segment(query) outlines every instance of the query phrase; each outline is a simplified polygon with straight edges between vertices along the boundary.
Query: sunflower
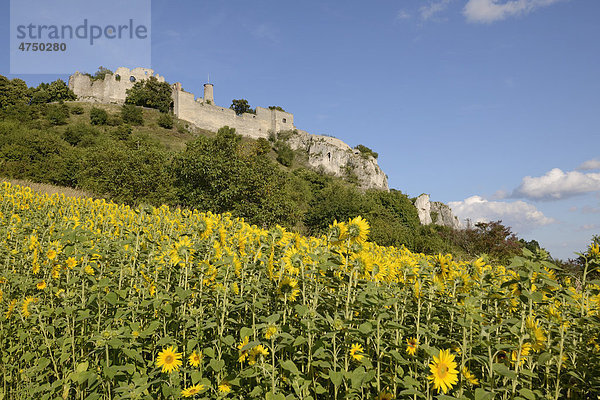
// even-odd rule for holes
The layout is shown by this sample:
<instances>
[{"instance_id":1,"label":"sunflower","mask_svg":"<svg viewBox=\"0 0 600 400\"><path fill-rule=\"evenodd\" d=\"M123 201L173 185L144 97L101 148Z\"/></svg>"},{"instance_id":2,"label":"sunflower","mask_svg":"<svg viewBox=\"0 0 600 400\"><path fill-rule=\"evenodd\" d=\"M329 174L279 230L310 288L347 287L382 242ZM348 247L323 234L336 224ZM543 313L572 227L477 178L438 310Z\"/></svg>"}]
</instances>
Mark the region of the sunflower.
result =
<instances>
[{"instance_id":1,"label":"sunflower","mask_svg":"<svg viewBox=\"0 0 600 400\"><path fill-rule=\"evenodd\" d=\"M362 353L364 352L364 348L360 344L356 343L351 345L350 354L355 360L360 361L365 356L362 354L356 354L358 353Z\"/></svg>"},{"instance_id":2,"label":"sunflower","mask_svg":"<svg viewBox=\"0 0 600 400\"><path fill-rule=\"evenodd\" d=\"M170 373L174 370L178 370L182 363L181 359L182 357L182 353L176 353L176 348L174 349L172 345L171 347L162 350L158 355L156 363L156 367L162 367L162 372Z\"/></svg>"},{"instance_id":3,"label":"sunflower","mask_svg":"<svg viewBox=\"0 0 600 400\"><path fill-rule=\"evenodd\" d=\"M464 366L461 371L462 374L466 381L470 383L472 385L478 385L479 383L478 379L475 376L466 366Z\"/></svg>"},{"instance_id":4,"label":"sunflower","mask_svg":"<svg viewBox=\"0 0 600 400\"><path fill-rule=\"evenodd\" d=\"M355 218L348 221L347 228L347 235L353 242L358 243L362 243L367 240L370 229L369 223L361 217L359 216Z\"/></svg>"},{"instance_id":5,"label":"sunflower","mask_svg":"<svg viewBox=\"0 0 600 400\"><path fill-rule=\"evenodd\" d=\"M389 392L383 391L384 392L380 392L377 397L376 400L391 400L394 398L393 394Z\"/></svg>"},{"instance_id":6,"label":"sunflower","mask_svg":"<svg viewBox=\"0 0 600 400\"><path fill-rule=\"evenodd\" d=\"M523 365L525 361L527 356L529 356L532 349L532 345L530 343L526 342L522 345L520 352L520 353L516 350L512 351L511 357L511 361L514 365L519 359L519 366Z\"/></svg>"},{"instance_id":7,"label":"sunflower","mask_svg":"<svg viewBox=\"0 0 600 400\"><path fill-rule=\"evenodd\" d=\"M70 257L66 259L66 264L68 268L72 269L77 265L77 261L74 257Z\"/></svg>"},{"instance_id":8,"label":"sunflower","mask_svg":"<svg viewBox=\"0 0 600 400\"><path fill-rule=\"evenodd\" d=\"M546 340L544 329L540 327L535 319L529 316L526 320L526 326L530 332L530 336L534 339L532 346L534 351L538 351L544 348Z\"/></svg>"},{"instance_id":9,"label":"sunflower","mask_svg":"<svg viewBox=\"0 0 600 400\"><path fill-rule=\"evenodd\" d=\"M36 286L37 290L43 290L45 289L47 285L45 281L45 280L42 281L37 283Z\"/></svg>"},{"instance_id":10,"label":"sunflower","mask_svg":"<svg viewBox=\"0 0 600 400\"><path fill-rule=\"evenodd\" d=\"M269 353L268 349L267 349L262 345L257 345L250 350L248 363L250 364L248 365L253 365L256 363L257 359L259 360L263 360Z\"/></svg>"},{"instance_id":11,"label":"sunflower","mask_svg":"<svg viewBox=\"0 0 600 400\"><path fill-rule=\"evenodd\" d=\"M191 397L197 394L203 390L204 390L205 386L202 384L198 384L185 389L184 388L181 392L182 397Z\"/></svg>"},{"instance_id":12,"label":"sunflower","mask_svg":"<svg viewBox=\"0 0 600 400\"><path fill-rule=\"evenodd\" d=\"M246 359L248 355L248 350L243 350L243 349L249 342L249 337L245 336L243 340L238 344L239 353L238 362L243 363Z\"/></svg>"},{"instance_id":13,"label":"sunflower","mask_svg":"<svg viewBox=\"0 0 600 400\"><path fill-rule=\"evenodd\" d=\"M50 260L52 260L56 258L57 254L58 253L54 250L52 249L47 252L47 258Z\"/></svg>"},{"instance_id":14,"label":"sunflower","mask_svg":"<svg viewBox=\"0 0 600 400\"><path fill-rule=\"evenodd\" d=\"M438 393L443 390L444 394L458 382L458 376L457 365L454 360L455 356L451 354L449 349L447 350L440 350L439 355L433 357L433 362L429 364L430 370L432 374L428 378L433 384Z\"/></svg>"},{"instance_id":15,"label":"sunflower","mask_svg":"<svg viewBox=\"0 0 600 400\"><path fill-rule=\"evenodd\" d=\"M221 393L227 394L227 393L231 392L231 385L228 381L224 380L218 386L218 391Z\"/></svg>"},{"instance_id":16,"label":"sunflower","mask_svg":"<svg viewBox=\"0 0 600 400\"><path fill-rule=\"evenodd\" d=\"M277 327L273 325L271 325L266 328L264 336L268 341L272 337L277 334Z\"/></svg>"},{"instance_id":17,"label":"sunflower","mask_svg":"<svg viewBox=\"0 0 600 400\"><path fill-rule=\"evenodd\" d=\"M337 220L334 220L333 224L329 226L331 238L333 244L338 244L342 242L346 239L347 229L348 231L346 224L342 222L338 223Z\"/></svg>"},{"instance_id":18,"label":"sunflower","mask_svg":"<svg viewBox=\"0 0 600 400\"><path fill-rule=\"evenodd\" d=\"M201 359L202 361L202 353L198 354L195 350L189 357L188 361L190 365L194 367L198 367L200 364Z\"/></svg>"},{"instance_id":19,"label":"sunflower","mask_svg":"<svg viewBox=\"0 0 600 400\"><path fill-rule=\"evenodd\" d=\"M31 314L29 310L29 305L33 302L37 302L37 298L29 297L27 297L23 302L21 311L24 317L29 317Z\"/></svg>"},{"instance_id":20,"label":"sunflower","mask_svg":"<svg viewBox=\"0 0 600 400\"><path fill-rule=\"evenodd\" d=\"M8 308L6 312L5 313L5 317L6 319L10 319L12 315L18 300L14 299L8 304Z\"/></svg>"},{"instance_id":21,"label":"sunflower","mask_svg":"<svg viewBox=\"0 0 600 400\"><path fill-rule=\"evenodd\" d=\"M407 338L407 346L406 351L409 355L413 356L416 354L418 347L419 343L417 339L413 337L414 338Z\"/></svg>"},{"instance_id":22,"label":"sunflower","mask_svg":"<svg viewBox=\"0 0 600 400\"><path fill-rule=\"evenodd\" d=\"M280 282L278 291L280 299L286 299L286 297L288 301L295 301L300 291L297 287L299 282L293 278L285 277Z\"/></svg>"}]
</instances>

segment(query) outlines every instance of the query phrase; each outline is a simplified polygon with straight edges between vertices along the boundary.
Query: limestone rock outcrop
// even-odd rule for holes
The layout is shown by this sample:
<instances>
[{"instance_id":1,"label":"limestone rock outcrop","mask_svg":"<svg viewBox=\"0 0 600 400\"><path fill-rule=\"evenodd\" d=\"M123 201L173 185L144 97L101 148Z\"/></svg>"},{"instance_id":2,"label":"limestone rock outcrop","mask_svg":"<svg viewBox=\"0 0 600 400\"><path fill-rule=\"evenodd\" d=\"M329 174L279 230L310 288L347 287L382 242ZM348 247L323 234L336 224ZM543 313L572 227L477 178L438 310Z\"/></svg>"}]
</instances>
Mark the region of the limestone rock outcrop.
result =
<instances>
[{"instance_id":1,"label":"limestone rock outcrop","mask_svg":"<svg viewBox=\"0 0 600 400\"><path fill-rule=\"evenodd\" d=\"M428 225L432 223L438 225L450 227L456 229L461 228L460 220L454 214L449 206L440 202L431 202L428 194L422 194L416 198L414 204L417 209L419 219L422 225Z\"/></svg>"},{"instance_id":2,"label":"limestone rock outcrop","mask_svg":"<svg viewBox=\"0 0 600 400\"><path fill-rule=\"evenodd\" d=\"M307 153L308 159L308 164L315 169L339 177L348 177L352 175L356 177L359 186L364 189L370 189L389 190L386 174L379 167L376 159L370 155L365 155L358 150L352 148L341 140L333 137L309 134L310 133L300 130L295 130L287 142L293 150L300 150Z\"/></svg>"}]
</instances>

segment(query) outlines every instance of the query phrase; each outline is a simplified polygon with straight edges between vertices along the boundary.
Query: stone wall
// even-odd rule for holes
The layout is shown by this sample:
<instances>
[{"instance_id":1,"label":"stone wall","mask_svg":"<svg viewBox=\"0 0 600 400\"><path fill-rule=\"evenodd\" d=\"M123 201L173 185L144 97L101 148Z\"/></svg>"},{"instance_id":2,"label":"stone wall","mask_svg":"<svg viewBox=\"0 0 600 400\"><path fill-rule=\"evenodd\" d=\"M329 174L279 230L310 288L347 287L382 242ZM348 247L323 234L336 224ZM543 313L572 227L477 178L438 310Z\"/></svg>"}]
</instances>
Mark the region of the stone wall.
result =
<instances>
[{"instance_id":1,"label":"stone wall","mask_svg":"<svg viewBox=\"0 0 600 400\"><path fill-rule=\"evenodd\" d=\"M68 86L77 95L79 101L124 104L126 97L126 90L132 88L135 82L147 79L151 76L155 76L160 82L164 82L164 77L154 73L153 69L139 68L130 69L121 67L116 70L114 74L107 74L103 80L92 80L89 75L78 72L70 76Z\"/></svg>"},{"instance_id":2,"label":"stone wall","mask_svg":"<svg viewBox=\"0 0 600 400\"><path fill-rule=\"evenodd\" d=\"M216 131L223 126L228 126L236 129L239 134L254 138L268 138L269 132L278 132L295 129L293 122L294 121L293 114L277 110L273 110L260 107L256 107L256 114L248 113L238 115L231 109L215 105L212 101L206 103L203 98L196 98L193 94L182 90L180 85L176 84L173 87L174 114L179 118L190 122L200 128L212 131Z\"/></svg>"}]
</instances>

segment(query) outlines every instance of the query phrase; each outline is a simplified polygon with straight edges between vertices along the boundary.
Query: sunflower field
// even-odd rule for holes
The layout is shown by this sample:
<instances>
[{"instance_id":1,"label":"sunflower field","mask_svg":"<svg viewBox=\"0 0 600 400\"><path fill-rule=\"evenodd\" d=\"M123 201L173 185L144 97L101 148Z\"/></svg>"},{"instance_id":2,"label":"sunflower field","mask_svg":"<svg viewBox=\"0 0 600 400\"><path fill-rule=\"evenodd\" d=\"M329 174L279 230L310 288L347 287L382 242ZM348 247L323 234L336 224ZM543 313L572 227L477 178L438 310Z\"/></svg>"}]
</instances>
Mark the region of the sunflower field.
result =
<instances>
[{"instance_id":1,"label":"sunflower field","mask_svg":"<svg viewBox=\"0 0 600 400\"><path fill-rule=\"evenodd\" d=\"M507 265L490 265L484 257L469 262L454 260L451 255L414 254L404 248L382 247L368 241L369 224L361 218L332 223L327 235L307 238L278 227L265 231L230 216L167 208L133 208L100 200L37 194L26 188L3 183L0 190L0 399L324 399L597 399L600 392L600 282L591 278L600 264L600 248L595 243L582 255L586 268L580 276L568 276L545 259L544 254L526 251Z\"/></svg>"}]
</instances>

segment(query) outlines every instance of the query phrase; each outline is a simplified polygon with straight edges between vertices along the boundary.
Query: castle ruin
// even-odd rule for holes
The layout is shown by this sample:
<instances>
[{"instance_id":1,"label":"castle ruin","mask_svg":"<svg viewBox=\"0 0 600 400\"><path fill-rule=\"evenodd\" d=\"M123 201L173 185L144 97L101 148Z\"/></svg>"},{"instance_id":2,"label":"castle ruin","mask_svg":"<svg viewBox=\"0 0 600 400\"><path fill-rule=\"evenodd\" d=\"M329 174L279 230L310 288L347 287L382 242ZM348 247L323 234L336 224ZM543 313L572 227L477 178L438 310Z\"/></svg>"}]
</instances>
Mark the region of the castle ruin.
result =
<instances>
[{"instance_id":1,"label":"castle ruin","mask_svg":"<svg viewBox=\"0 0 600 400\"><path fill-rule=\"evenodd\" d=\"M388 190L387 177L379 167L375 158L369 155L366 156L337 138L310 134L297 128L294 124L294 115L280 110L257 107L255 113L244 113L238 116L234 110L216 105L214 99L214 85L209 83L204 85L203 97L196 98L194 94L184 91L180 82L172 84L173 113L177 118L187 121L199 128L215 132L223 126L234 128L238 134L256 139L261 138L268 138L270 133L291 132L288 142L292 149L305 151L308 156L308 164L315 169L337 176L347 176L349 172L356 176L359 186L366 189ZM165 81L164 77L154 73L153 69L141 68L128 69L120 66L113 74L107 74L103 80L93 80L90 75L77 72L69 77L69 87L77 96L79 101L124 104L127 96L127 90L132 88L136 82L154 77L161 82Z\"/></svg>"}]
</instances>

